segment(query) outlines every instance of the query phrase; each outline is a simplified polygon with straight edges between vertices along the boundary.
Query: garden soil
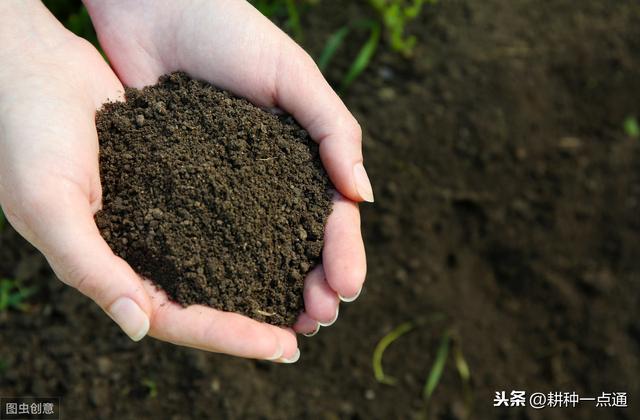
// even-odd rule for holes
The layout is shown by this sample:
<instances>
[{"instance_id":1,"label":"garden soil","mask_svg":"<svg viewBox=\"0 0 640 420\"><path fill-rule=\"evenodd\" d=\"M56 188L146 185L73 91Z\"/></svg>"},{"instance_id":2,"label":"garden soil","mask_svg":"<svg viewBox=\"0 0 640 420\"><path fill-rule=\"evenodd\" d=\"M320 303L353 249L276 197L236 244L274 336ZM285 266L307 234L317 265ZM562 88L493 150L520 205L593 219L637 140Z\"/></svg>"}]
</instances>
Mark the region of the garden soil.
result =
<instances>
[{"instance_id":1,"label":"garden soil","mask_svg":"<svg viewBox=\"0 0 640 420\"><path fill-rule=\"evenodd\" d=\"M331 209L331 184L321 164L317 144L290 117L274 115L201 81L189 79L183 72L162 77L159 84L142 90L126 89L126 102L108 103L97 115L103 207L95 218L102 235L117 255L128 261L135 270L164 289L171 299L183 305L201 304L239 313L276 325L293 325L304 307L302 298L304 278L308 271L320 261L323 239L323 228Z\"/></svg>"},{"instance_id":2,"label":"garden soil","mask_svg":"<svg viewBox=\"0 0 640 420\"><path fill-rule=\"evenodd\" d=\"M640 140L626 134L622 124L630 114L640 118L640 8L635 1L449 0L426 6L425 13L408 28L419 38L412 60L403 59L383 45L369 68L343 96L364 128L365 162L375 187L376 204L362 206L363 231L368 251L369 273L365 289L357 302L341 305L339 322L311 338L300 337L302 357L296 365L278 365L204 353L149 339L135 345L92 303L55 280L42 257L9 229L0 238L0 274L41 286L28 311L0 313L1 395L60 395L66 418L127 419L160 418L173 419L423 419L426 412L436 419L640 419L640 246ZM595 397L604 392L627 392L629 408L598 408L586 400L574 408L493 408L496 391L575 392L584 397ZM306 48L317 57L330 33L351 21L367 16L364 2L325 0L303 14ZM453 349L460 350L471 372L467 391L451 358L427 407L422 397L423 386L444 333L451 332ZM390 346L383 357L386 372L398 379L394 387L376 382L370 362L377 342L403 321L419 325ZM367 34L354 31L327 74L334 83L339 80Z\"/></svg>"}]
</instances>

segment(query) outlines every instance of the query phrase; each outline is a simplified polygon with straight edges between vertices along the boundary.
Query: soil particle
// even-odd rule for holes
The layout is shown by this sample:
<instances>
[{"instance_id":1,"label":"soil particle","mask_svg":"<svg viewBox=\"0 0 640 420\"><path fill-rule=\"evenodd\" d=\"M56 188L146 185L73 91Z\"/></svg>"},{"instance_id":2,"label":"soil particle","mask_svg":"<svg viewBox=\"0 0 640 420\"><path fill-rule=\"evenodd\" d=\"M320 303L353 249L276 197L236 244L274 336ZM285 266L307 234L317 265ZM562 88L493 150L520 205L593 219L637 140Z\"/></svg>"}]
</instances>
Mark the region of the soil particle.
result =
<instances>
[{"instance_id":1,"label":"soil particle","mask_svg":"<svg viewBox=\"0 0 640 420\"><path fill-rule=\"evenodd\" d=\"M318 148L306 132L289 117L276 116L203 82L191 79L182 72L160 78L159 84L139 90L126 89L126 102L110 103L98 112L96 119L100 145L100 168L103 191L103 209L95 217L101 233L116 254L128 261L134 269L160 286L174 300L182 305L201 304L228 311L233 311L276 325L291 325L303 308L302 290L305 273L319 262L323 243L323 228L331 208L330 183L319 159Z\"/></svg>"}]
</instances>

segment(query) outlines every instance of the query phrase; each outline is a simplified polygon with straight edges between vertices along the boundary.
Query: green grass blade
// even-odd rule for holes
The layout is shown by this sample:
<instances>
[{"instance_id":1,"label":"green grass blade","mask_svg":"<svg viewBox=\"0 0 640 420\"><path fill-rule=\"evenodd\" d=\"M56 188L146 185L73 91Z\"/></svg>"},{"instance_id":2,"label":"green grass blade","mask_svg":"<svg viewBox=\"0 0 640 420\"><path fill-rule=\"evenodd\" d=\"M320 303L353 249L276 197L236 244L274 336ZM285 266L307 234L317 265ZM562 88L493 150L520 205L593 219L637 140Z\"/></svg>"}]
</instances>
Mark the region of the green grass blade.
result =
<instances>
[{"instance_id":1,"label":"green grass blade","mask_svg":"<svg viewBox=\"0 0 640 420\"><path fill-rule=\"evenodd\" d=\"M455 346L454 353L454 359L456 368L463 383L468 383L470 380L470 370L467 362L465 358L459 345L459 344Z\"/></svg>"},{"instance_id":2,"label":"green grass blade","mask_svg":"<svg viewBox=\"0 0 640 420\"><path fill-rule=\"evenodd\" d=\"M635 138L640 138L640 125L635 117L631 116L630 116L625 119L624 126L625 133L630 137Z\"/></svg>"},{"instance_id":3,"label":"green grass blade","mask_svg":"<svg viewBox=\"0 0 640 420\"><path fill-rule=\"evenodd\" d=\"M6 219L4 214L2 208L0 208L0 230L1 232L4 228L6 223Z\"/></svg>"},{"instance_id":4,"label":"green grass blade","mask_svg":"<svg viewBox=\"0 0 640 420\"><path fill-rule=\"evenodd\" d=\"M11 288L11 286L7 279L3 279L1 280L0 281L0 311L3 311L9 308L9 292Z\"/></svg>"},{"instance_id":5,"label":"green grass blade","mask_svg":"<svg viewBox=\"0 0 640 420\"><path fill-rule=\"evenodd\" d=\"M12 308L20 310L24 310L26 307L24 300L36 293L39 287L35 286L25 288L21 288L18 282L15 280L4 278L0 280L0 311L4 311Z\"/></svg>"},{"instance_id":6,"label":"green grass blade","mask_svg":"<svg viewBox=\"0 0 640 420\"><path fill-rule=\"evenodd\" d=\"M20 310L24 310L25 308L24 300L33 295L37 292L38 288L35 286L31 286L33 287L23 288L24 289L17 288L17 291L9 295L8 302L8 306Z\"/></svg>"},{"instance_id":7,"label":"green grass blade","mask_svg":"<svg viewBox=\"0 0 640 420\"><path fill-rule=\"evenodd\" d=\"M349 33L351 29L347 26L344 26L332 34L328 40L325 47L322 52L317 62L319 69L324 73L333 58L338 50L342 45L346 37Z\"/></svg>"},{"instance_id":8,"label":"green grass blade","mask_svg":"<svg viewBox=\"0 0 640 420\"><path fill-rule=\"evenodd\" d=\"M443 336L436 354L436 358L433 364L424 386L423 395L424 399L428 402L440 381L449 354L450 338L450 332L446 331Z\"/></svg>"},{"instance_id":9,"label":"green grass blade","mask_svg":"<svg viewBox=\"0 0 640 420\"><path fill-rule=\"evenodd\" d=\"M380 340L375 349L373 355L373 362L372 360L374 375L378 382L390 385L394 385L396 382L395 378L385 375L382 365L382 361L384 353L387 347L403 335L411 331L414 327L413 323L407 322L398 326Z\"/></svg>"},{"instance_id":10,"label":"green grass blade","mask_svg":"<svg viewBox=\"0 0 640 420\"><path fill-rule=\"evenodd\" d=\"M294 38L299 42L301 42L303 38L303 33L300 21L300 16L296 5L294 0L285 0L288 16L288 20L287 22L292 31Z\"/></svg>"},{"instance_id":11,"label":"green grass blade","mask_svg":"<svg viewBox=\"0 0 640 420\"><path fill-rule=\"evenodd\" d=\"M361 49L342 81L341 84L340 90L343 91L366 69L375 53L380 40L380 35L381 29L379 24L374 22L370 22L369 25L371 31L368 39Z\"/></svg>"},{"instance_id":12,"label":"green grass blade","mask_svg":"<svg viewBox=\"0 0 640 420\"><path fill-rule=\"evenodd\" d=\"M143 387L144 385L147 389L149 398L153 399L157 397L158 393L157 389L157 385L155 381L151 379L143 379L142 381Z\"/></svg>"}]
</instances>

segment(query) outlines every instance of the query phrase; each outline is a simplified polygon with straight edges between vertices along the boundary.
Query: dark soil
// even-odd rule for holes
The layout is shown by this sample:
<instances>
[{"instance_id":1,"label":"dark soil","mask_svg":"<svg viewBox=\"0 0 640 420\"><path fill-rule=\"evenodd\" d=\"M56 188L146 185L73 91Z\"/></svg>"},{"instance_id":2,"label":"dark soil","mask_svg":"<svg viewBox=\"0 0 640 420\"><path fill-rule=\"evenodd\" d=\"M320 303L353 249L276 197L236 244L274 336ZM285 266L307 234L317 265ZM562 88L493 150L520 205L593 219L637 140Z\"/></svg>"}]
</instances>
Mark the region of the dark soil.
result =
<instances>
[{"instance_id":1,"label":"dark soil","mask_svg":"<svg viewBox=\"0 0 640 420\"><path fill-rule=\"evenodd\" d=\"M359 301L341 306L339 322L310 339L301 339L302 360L293 366L274 365L184 349L149 339L134 345L88 300L55 281L39 256L10 230L0 237L0 275L20 275L43 288L29 313L10 312L0 315L0 357L8 366L0 381L0 395L60 395L68 418L141 419L420 419L428 409L433 419L639 419L640 411L640 141L624 134L623 122L628 115L640 116L640 6L634 1L447 0L432 6L408 29L419 37L413 60L404 60L383 45L369 69L344 96L365 130L365 162L375 187L376 206L362 206L363 228L368 254L369 276ZM597 408L585 401L577 408L493 408L494 393L502 390L535 392L574 391L587 398L614 391L628 392L628 409ZM330 33L345 24L362 18L367 3L323 0L304 19L306 45L316 57ZM443 333L451 328L472 372L469 403L451 358L427 409L420 395ZM426 323L390 346L384 357L385 370L399 379L395 387L379 384L372 375L371 358L376 343L396 325L422 317ZM328 75L338 81L368 34L354 31L350 46L340 52ZM152 398L145 380L155 381L158 397Z\"/></svg>"},{"instance_id":2,"label":"dark soil","mask_svg":"<svg viewBox=\"0 0 640 420\"><path fill-rule=\"evenodd\" d=\"M116 254L128 261L134 269L163 288L172 299L184 305L203 304L227 311L234 311L277 325L292 325L303 308L302 290L305 274L319 262L323 241L323 227L331 208L330 183L320 163L317 144L290 118L274 115L201 81L191 80L182 72L161 78L159 84L142 90L126 89L126 102L108 103L96 116L100 145L100 168L103 191L103 210L95 217L102 234Z\"/></svg>"}]
</instances>

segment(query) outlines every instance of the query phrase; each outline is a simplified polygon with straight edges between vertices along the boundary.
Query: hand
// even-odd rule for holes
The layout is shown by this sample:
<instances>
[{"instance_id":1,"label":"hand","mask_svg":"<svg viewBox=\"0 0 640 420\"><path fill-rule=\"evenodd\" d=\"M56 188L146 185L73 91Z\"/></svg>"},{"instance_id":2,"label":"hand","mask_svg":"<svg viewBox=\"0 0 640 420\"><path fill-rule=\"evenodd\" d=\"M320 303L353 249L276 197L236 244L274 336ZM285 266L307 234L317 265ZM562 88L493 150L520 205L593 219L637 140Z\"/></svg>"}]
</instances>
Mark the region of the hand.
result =
<instances>
[{"instance_id":1,"label":"hand","mask_svg":"<svg viewBox=\"0 0 640 420\"><path fill-rule=\"evenodd\" d=\"M100 236L92 217L101 204L94 111L106 100L121 99L123 89L118 79L91 46L64 30L36 0L7 0L0 7L9 21L29 21L31 27L26 32L14 24L0 26L1 39L10 40L0 52L0 124L2 131L0 142L0 199L9 220L19 232L43 252L59 277L94 300L134 339L140 339L149 332L152 336L178 344L253 358L288 360L297 359L296 337L291 331L256 322L240 315L196 305L185 309L167 301L166 295L140 279L124 261L114 255ZM316 269L310 277L305 292L308 314L301 316L297 329L310 332L317 320L330 320L328 313L338 305L335 290L347 297L359 290L365 272L364 251L359 233L359 218L356 205L346 199L339 199L326 230L325 270ZM162 60L177 60L166 53L160 61L152 50L151 39L159 43L171 41L141 30L139 38L117 39L123 34L110 35L108 27L100 24L108 15L89 4L106 51L113 52L119 40L123 50L110 56L116 69L125 83L137 86L154 83L158 76L178 68L228 88L214 78L200 76L194 66L160 65ZM352 199L359 199L352 172L345 181L344 165L327 163L337 149L334 130L323 126L322 115L307 115L305 124L304 113L296 116L322 143L321 149L326 166L339 190ZM173 11L165 7L148 9L145 19L156 9L155 27L160 33L178 22L167 18ZM327 87L326 92L310 96L331 104L324 96L332 97L341 106L336 113L348 113ZM133 31L139 23L123 20L118 24ZM280 100L272 102L290 111L294 109ZM127 66L116 64L127 57L125 53L132 54ZM250 9L245 9L260 22L265 23ZM354 124L354 140L360 141ZM340 127L345 128L345 122L337 120ZM334 127L336 120L325 123ZM171 37L179 39L177 30Z\"/></svg>"},{"instance_id":2,"label":"hand","mask_svg":"<svg viewBox=\"0 0 640 420\"><path fill-rule=\"evenodd\" d=\"M139 87L155 83L159 76L177 70L183 70L191 75L238 94L263 107L278 107L292 114L320 145L322 161L339 193L326 227L323 263L308 276L304 293L306 310L295 326L297 331L307 333L317 331L318 323L331 324L337 316L339 296L348 302L358 296L364 280L366 268L364 248L360 232L360 219L356 201L373 201L372 190L362 163L361 132L358 124L325 80L309 55L247 2L242 0L193 0L175 1L139 0L134 1L116 0L86 0L101 43L120 79L127 85Z\"/></svg>"}]
</instances>

